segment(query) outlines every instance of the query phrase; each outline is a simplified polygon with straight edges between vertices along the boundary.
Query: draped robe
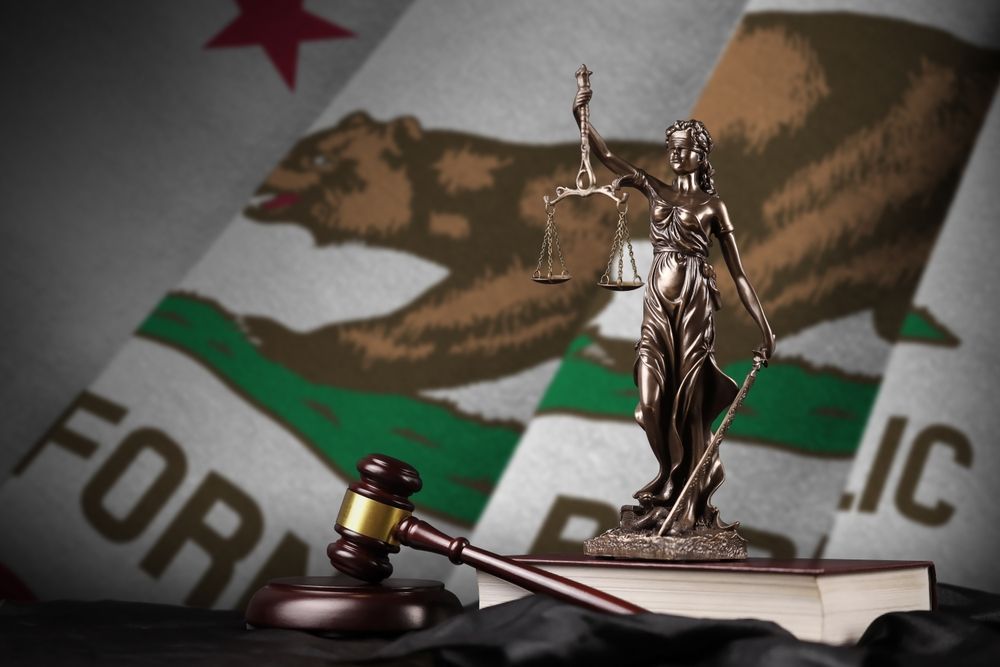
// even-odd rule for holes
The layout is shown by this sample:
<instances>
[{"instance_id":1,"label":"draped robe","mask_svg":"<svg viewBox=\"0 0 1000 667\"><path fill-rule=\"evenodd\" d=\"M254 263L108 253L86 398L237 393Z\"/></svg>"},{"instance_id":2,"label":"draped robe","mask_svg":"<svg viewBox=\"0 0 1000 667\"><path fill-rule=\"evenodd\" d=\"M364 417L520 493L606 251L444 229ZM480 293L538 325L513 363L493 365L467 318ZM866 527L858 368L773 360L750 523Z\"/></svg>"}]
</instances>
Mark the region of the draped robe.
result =
<instances>
[{"instance_id":1,"label":"draped robe","mask_svg":"<svg viewBox=\"0 0 1000 667\"><path fill-rule=\"evenodd\" d=\"M691 211L665 202L650 184L647 176L641 170L636 176L637 185L646 192L650 202L650 236L655 252L644 296L643 323L633 372L641 394L635 417L644 430L659 429L660 439L650 437L650 444L656 449L654 439L666 445L660 456L662 485L653 491L668 506L672 505L711 440L711 425L715 418L732 403L738 392L738 385L720 370L714 358L714 311L721 306L715 275L707 256L711 244L710 233L731 233L731 227L711 229L712 221L701 219ZM713 528L724 527L718 517L718 511L709 501L725 477L717 451L708 472L693 491L684 511L674 523L674 530L681 533L699 526ZM658 392L646 391L640 381L640 369L644 369L659 388ZM651 400L656 392L658 400Z\"/></svg>"}]
</instances>

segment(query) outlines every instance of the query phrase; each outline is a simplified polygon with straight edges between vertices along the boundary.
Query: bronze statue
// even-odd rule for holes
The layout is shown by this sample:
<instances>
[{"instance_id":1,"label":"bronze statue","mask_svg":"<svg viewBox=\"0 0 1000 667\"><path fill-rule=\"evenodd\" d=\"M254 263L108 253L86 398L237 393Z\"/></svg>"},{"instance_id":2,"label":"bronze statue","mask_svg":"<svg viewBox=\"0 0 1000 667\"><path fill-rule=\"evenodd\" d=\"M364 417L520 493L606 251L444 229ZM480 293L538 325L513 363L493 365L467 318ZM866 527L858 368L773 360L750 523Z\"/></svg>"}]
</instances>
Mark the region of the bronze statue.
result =
<instances>
[{"instance_id":1,"label":"bronze statue","mask_svg":"<svg viewBox=\"0 0 1000 667\"><path fill-rule=\"evenodd\" d=\"M641 335L636 347L634 378L640 394L635 416L659 465L656 476L633 494L639 505L623 507L621 526L587 542L584 550L593 555L679 559L743 558L746 554L745 542L735 531L736 525L723 523L710 498L725 477L717 446L758 370L774 354L775 338L752 285L741 263L732 223L724 203L716 191L709 157L714 142L701 121L680 120L666 129L666 150L672 177L664 182L614 154L589 121L588 103L592 95L586 66L577 71L578 90L572 111L581 129L585 163L591 146L602 163L617 176L610 189L633 188L648 199L654 257L645 288ZM715 272L708 258L713 236L717 241L742 303L759 328L763 341L754 352L755 364L742 389L718 368L714 356L714 311L721 307ZM711 423L728 406L727 418L713 438Z\"/></svg>"}]
</instances>

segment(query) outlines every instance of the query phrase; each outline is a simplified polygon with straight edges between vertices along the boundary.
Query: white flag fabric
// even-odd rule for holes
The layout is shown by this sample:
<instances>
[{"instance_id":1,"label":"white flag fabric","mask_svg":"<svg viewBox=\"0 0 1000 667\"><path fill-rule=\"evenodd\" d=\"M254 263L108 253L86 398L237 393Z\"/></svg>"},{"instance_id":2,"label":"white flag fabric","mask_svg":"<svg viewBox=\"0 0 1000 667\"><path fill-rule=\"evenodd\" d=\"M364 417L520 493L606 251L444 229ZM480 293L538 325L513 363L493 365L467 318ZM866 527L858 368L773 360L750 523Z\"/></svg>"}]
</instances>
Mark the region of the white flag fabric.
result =
<instances>
[{"instance_id":1,"label":"white flag fabric","mask_svg":"<svg viewBox=\"0 0 1000 667\"><path fill-rule=\"evenodd\" d=\"M94 6L43 1L18 4L1 28L4 57L1 67L10 99L0 107L0 135L4 145L0 256L5 324L0 329L0 401L7 410L0 442L0 478L5 479L16 462L81 389L91 382L164 293L179 281L225 227L263 175L312 122L380 42L407 4L404 0L387 0L376 5L365 0L318 1L284 0L241 4L233 0L138 1ZM274 14L240 45L208 47L214 37L263 10ZM285 64L294 79L291 88L262 46L271 39L276 47L298 44L297 59ZM327 37L299 42L293 29L302 20L325 24ZM329 36L338 27L351 35Z\"/></svg>"},{"instance_id":2,"label":"white flag fabric","mask_svg":"<svg viewBox=\"0 0 1000 667\"><path fill-rule=\"evenodd\" d=\"M1000 157L1000 112L995 99L914 299L914 306L902 328L864 434L830 538L829 554L859 557L902 558L911 553L933 556L940 580L975 588L1000 591L1000 577L991 563L997 540L998 508L992 499L1000 463L994 442L997 424L994 383L1000 355L993 333L998 325L1000 235L995 231L994 168Z\"/></svg>"}]
</instances>

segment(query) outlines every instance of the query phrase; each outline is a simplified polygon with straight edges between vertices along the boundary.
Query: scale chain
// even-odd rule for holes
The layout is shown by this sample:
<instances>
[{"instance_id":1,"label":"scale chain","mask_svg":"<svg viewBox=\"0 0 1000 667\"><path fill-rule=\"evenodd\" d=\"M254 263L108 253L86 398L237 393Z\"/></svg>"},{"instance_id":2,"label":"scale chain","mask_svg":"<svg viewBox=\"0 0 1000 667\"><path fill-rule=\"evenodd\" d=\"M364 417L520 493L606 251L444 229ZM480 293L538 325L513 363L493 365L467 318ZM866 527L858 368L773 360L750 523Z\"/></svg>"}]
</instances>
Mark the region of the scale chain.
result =
<instances>
[{"instance_id":1,"label":"scale chain","mask_svg":"<svg viewBox=\"0 0 1000 667\"><path fill-rule=\"evenodd\" d=\"M547 219L535 272L531 275L536 279L543 278L553 278L553 249L558 257L563 275L568 280L568 274L554 217L555 211L553 206L546 204ZM544 262L546 264L548 272L546 276L542 276L542 267Z\"/></svg>"},{"instance_id":2,"label":"scale chain","mask_svg":"<svg viewBox=\"0 0 1000 667\"><path fill-rule=\"evenodd\" d=\"M618 244L618 253L619 257L618 264L618 277L619 281L623 281L624 244L628 234L624 211L620 211L618 225L621 231ZM631 250L631 245L629 242L629 246Z\"/></svg>"},{"instance_id":3,"label":"scale chain","mask_svg":"<svg viewBox=\"0 0 1000 667\"><path fill-rule=\"evenodd\" d=\"M563 273L566 273L566 267L559 236L557 231L555 231L555 224L553 220L553 226L555 245L556 250ZM550 242L550 271L551 269L551 240Z\"/></svg>"},{"instance_id":4,"label":"scale chain","mask_svg":"<svg viewBox=\"0 0 1000 667\"><path fill-rule=\"evenodd\" d=\"M553 241L552 243L554 222L552 218L550 217L547 223L545 239L547 248L547 258L548 276L551 276L553 272Z\"/></svg>"},{"instance_id":5,"label":"scale chain","mask_svg":"<svg viewBox=\"0 0 1000 667\"><path fill-rule=\"evenodd\" d=\"M624 240L628 247L631 266L633 273L633 279L636 283L641 282L638 272L630 237L627 220L627 204L625 209L620 212L620 223L622 227L624 236ZM621 267L620 265L619 270L621 276Z\"/></svg>"},{"instance_id":6,"label":"scale chain","mask_svg":"<svg viewBox=\"0 0 1000 667\"><path fill-rule=\"evenodd\" d=\"M604 274L600 280L604 283L610 283L613 264L616 256L619 252L619 248L621 244L621 229L618 225L612 238L611 251Z\"/></svg>"},{"instance_id":7,"label":"scale chain","mask_svg":"<svg viewBox=\"0 0 1000 667\"><path fill-rule=\"evenodd\" d=\"M553 263L552 242L554 222L553 218L550 216L547 223L547 230L546 234L548 251L547 252L547 257L548 275L551 276L553 272Z\"/></svg>"},{"instance_id":8,"label":"scale chain","mask_svg":"<svg viewBox=\"0 0 1000 667\"><path fill-rule=\"evenodd\" d=\"M623 247L623 240L620 240L618 246L618 280L621 281L623 280L623 260L624 256Z\"/></svg>"},{"instance_id":9,"label":"scale chain","mask_svg":"<svg viewBox=\"0 0 1000 667\"><path fill-rule=\"evenodd\" d=\"M630 258L630 261L633 272L634 281L638 283L641 280L639 276L633 249L629 238L628 242L628 246Z\"/></svg>"},{"instance_id":10,"label":"scale chain","mask_svg":"<svg viewBox=\"0 0 1000 667\"><path fill-rule=\"evenodd\" d=\"M601 278L601 284L612 284L611 275L616 255L618 259L617 266L617 283L621 284L624 280L624 254L626 245L628 249L630 262L633 273L633 284L641 284L630 238L627 221L627 203L623 207L619 206L619 213L618 222L612 240L611 251L605 271Z\"/></svg>"}]
</instances>

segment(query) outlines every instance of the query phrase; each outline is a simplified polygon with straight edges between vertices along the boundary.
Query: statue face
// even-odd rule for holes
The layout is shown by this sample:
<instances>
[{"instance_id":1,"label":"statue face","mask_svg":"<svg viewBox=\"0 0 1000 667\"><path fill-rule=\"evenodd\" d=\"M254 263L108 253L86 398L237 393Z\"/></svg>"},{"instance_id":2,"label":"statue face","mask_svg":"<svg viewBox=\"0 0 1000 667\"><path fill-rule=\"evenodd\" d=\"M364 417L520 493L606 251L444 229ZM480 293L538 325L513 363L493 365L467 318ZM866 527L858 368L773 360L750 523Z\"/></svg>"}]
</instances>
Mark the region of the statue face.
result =
<instances>
[{"instance_id":1,"label":"statue face","mask_svg":"<svg viewBox=\"0 0 1000 667\"><path fill-rule=\"evenodd\" d=\"M697 171L701 163L701 154L693 150L673 146L668 147L668 162L673 171L678 174L688 174Z\"/></svg>"}]
</instances>

